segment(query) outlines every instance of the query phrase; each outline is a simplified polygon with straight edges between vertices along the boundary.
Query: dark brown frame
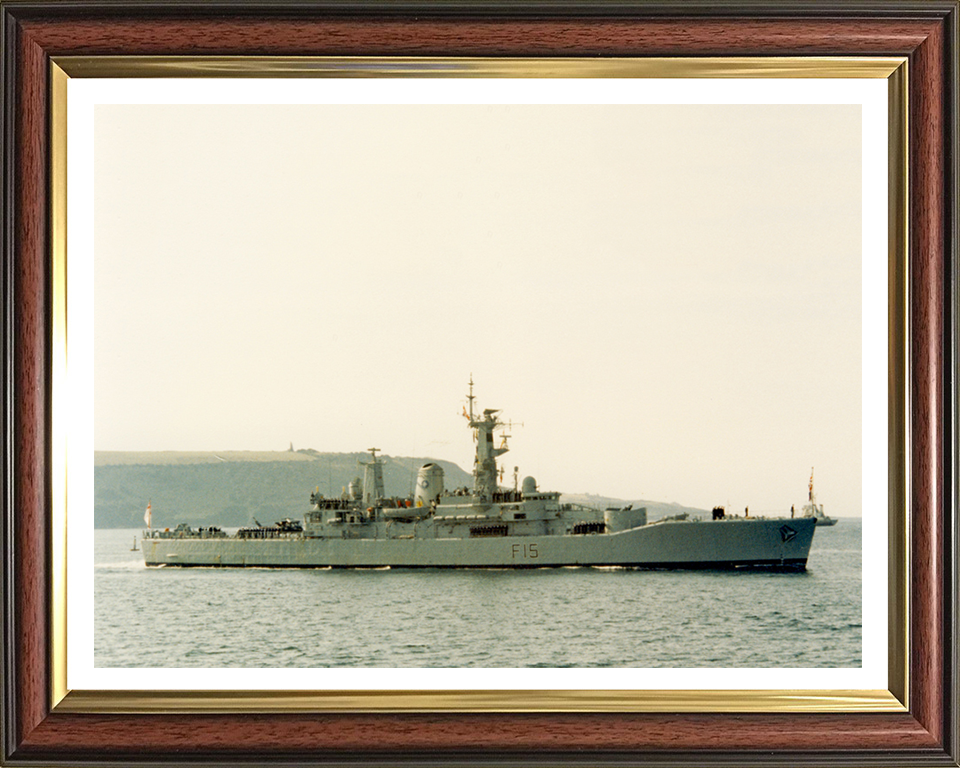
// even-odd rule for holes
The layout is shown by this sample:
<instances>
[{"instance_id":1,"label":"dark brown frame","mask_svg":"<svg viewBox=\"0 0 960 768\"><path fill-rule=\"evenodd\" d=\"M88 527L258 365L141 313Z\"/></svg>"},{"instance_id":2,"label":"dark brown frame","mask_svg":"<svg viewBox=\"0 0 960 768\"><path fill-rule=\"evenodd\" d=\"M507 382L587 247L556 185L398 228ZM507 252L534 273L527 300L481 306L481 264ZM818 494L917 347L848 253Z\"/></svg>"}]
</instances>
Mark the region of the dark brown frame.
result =
<instances>
[{"instance_id":1,"label":"dark brown frame","mask_svg":"<svg viewBox=\"0 0 960 768\"><path fill-rule=\"evenodd\" d=\"M211 0L0 0L2 27L2 262L3 514L2 737L0 762L11 765L255 763L396 765L539 764L958 766L957 585L957 1L833 0L638 2L516 2L372 0L368 3ZM51 296L48 217L49 69L52 55L142 55L587 56L872 55L909 57L909 329L910 433L907 440L911 511L910 708L908 713L780 714L261 714L130 715L68 714L50 711L49 614Z\"/></svg>"}]
</instances>

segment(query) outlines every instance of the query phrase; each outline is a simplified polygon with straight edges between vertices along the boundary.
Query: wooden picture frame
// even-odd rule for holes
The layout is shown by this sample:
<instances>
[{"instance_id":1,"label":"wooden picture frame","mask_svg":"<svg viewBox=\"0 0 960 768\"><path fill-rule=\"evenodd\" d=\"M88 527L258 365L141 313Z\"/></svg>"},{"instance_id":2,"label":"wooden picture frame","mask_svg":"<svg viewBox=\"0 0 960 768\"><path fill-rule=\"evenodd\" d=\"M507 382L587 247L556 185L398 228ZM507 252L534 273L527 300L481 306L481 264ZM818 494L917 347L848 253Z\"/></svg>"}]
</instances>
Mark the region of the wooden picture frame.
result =
<instances>
[{"instance_id":1,"label":"wooden picture frame","mask_svg":"<svg viewBox=\"0 0 960 768\"><path fill-rule=\"evenodd\" d=\"M3 2L3 377L5 433L3 554L3 763L22 765L99 763L484 764L794 764L958 765L956 396L957 2L722 2L718 4L605 2L465 3L120 2ZM334 712L266 711L238 704L232 713L185 705L155 708L151 714L58 707L54 608L55 473L51 421L52 376L57 360L51 254L58 234L52 181L50 117L58 107L52 83L56 58L118 56L296 56L595 57L869 56L907 58L909 78L906 285L907 407L904 457L909 528L905 543L908 637L891 648L908 684L906 708L868 712L680 712L665 701L662 711L546 711L453 711Z\"/></svg>"}]
</instances>

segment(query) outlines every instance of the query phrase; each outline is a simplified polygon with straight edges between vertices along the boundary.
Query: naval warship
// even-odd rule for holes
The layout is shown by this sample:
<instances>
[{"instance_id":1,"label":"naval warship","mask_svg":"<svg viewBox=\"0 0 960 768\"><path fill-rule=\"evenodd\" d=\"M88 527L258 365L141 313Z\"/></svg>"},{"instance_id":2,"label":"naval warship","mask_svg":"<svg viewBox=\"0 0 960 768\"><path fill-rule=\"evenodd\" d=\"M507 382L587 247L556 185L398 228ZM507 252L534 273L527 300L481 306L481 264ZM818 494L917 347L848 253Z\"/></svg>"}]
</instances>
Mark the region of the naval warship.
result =
<instances>
[{"instance_id":1,"label":"naval warship","mask_svg":"<svg viewBox=\"0 0 960 768\"><path fill-rule=\"evenodd\" d=\"M814 491L814 471L812 467L808 490L808 503L802 507L802 518L813 518L817 525L821 527L833 526L837 524L837 519L827 516L824 511L823 504L818 504L816 498Z\"/></svg>"},{"instance_id":2,"label":"naval warship","mask_svg":"<svg viewBox=\"0 0 960 768\"><path fill-rule=\"evenodd\" d=\"M243 527L232 535L215 526L195 529L183 523L173 529L143 531L141 547L146 566L354 568L408 567L521 568L576 566L619 566L635 568L694 569L763 568L804 571L816 526L815 518L767 518L728 516L722 507L715 507L708 520L685 514L648 522L646 507L598 508L561 501L561 492L542 491L533 477L520 478L515 468L513 487L502 487L497 458L509 451L499 408L476 412L472 379L464 414L477 442L472 488L445 489L443 468L433 462L421 466L411 498L385 498L381 460L375 447L364 465L363 479L354 479L338 498L325 497L317 491L310 496L310 506L300 519L286 519L270 526Z\"/></svg>"}]
</instances>

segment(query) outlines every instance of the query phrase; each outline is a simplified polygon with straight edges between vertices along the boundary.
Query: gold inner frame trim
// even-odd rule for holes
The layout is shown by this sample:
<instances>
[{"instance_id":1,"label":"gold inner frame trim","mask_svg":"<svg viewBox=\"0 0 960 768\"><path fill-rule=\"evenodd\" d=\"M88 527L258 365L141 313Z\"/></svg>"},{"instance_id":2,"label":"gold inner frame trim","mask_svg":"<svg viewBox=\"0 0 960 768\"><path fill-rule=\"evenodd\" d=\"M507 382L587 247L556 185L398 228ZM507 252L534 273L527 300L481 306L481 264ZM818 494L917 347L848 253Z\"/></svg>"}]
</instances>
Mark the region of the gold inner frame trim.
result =
<instances>
[{"instance_id":1,"label":"gold inner frame trim","mask_svg":"<svg viewBox=\"0 0 960 768\"><path fill-rule=\"evenodd\" d=\"M271 78L275 77L416 78L734 78L886 78L906 63L904 57L811 57L641 58L490 58L426 57L254 57L232 56L203 57L148 56L55 56L53 61L71 77L151 78Z\"/></svg>"},{"instance_id":2,"label":"gold inner frame trim","mask_svg":"<svg viewBox=\"0 0 960 768\"><path fill-rule=\"evenodd\" d=\"M60 68L52 64L50 76L50 135L51 165L49 183L49 205L51 248L52 335L51 454L51 591L49 608L52 643L50 660L51 666L51 699L54 703L66 696L67 579L66 570L67 548L67 428L65 423L67 410L67 310L66 261L67 129L67 74Z\"/></svg>"},{"instance_id":3,"label":"gold inner frame trim","mask_svg":"<svg viewBox=\"0 0 960 768\"><path fill-rule=\"evenodd\" d=\"M192 57L86 56L52 58L50 74L50 217L52 297L52 466L50 696L55 712L125 713L360 712L723 712L727 713L902 712L907 710L909 633L909 523L907 506L909 413L906 407L908 223L907 187L908 161L907 143L908 61L902 57L787 57L554 59L382 57ZM718 690L278 691L70 691L67 684L67 463L66 458L67 314L66 253L67 89L71 78L120 78L417 77L558 78L870 78L888 80L889 294L889 387L888 690Z\"/></svg>"},{"instance_id":4,"label":"gold inner frame trim","mask_svg":"<svg viewBox=\"0 0 960 768\"><path fill-rule=\"evenodd\" d=\"M589 690L381 691L224 691L220 692L174 691L72 691L56 708L56 712L125 714L142 713L184 713L307 712L320 713L343 712L529 712L548 713L571 712L658 712L681 713L706 712L739 713L781 712L901 712L905 709L890 692L877 690L796 691L718 690Z\"/></svg>"},{"instance_id":5,"label":"gold inner frame trim","mask_svg":"<svg viewBox=\"0 0 960 768\"><path fill-rule=\"evenodd\" d=\"M909 356L908 307L909 263L909 226L907 193L909 180L908 119L909 70L905 63L888 77L888 320L889 324L888 371L888 682L890 690L907 709L910 705L908 661L910 650L909 620L910 548L908 446L910 410L909 378L906 373Z\"/></svg>"}]
</instances>

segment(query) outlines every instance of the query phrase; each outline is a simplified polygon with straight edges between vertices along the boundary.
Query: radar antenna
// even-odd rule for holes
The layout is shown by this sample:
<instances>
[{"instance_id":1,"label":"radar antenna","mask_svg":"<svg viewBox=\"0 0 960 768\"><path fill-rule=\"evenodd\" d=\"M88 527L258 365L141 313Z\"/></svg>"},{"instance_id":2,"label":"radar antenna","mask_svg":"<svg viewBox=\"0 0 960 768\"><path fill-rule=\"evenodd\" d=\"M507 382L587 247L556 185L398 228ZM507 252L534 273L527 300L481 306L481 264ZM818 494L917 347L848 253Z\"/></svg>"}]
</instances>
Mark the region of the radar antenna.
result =
<instances>
[{"instance_id":1,"label":"radar antenna","mask_svg":"<svg viewBox=\"0 0 960 768\"><path fill-rule=\"evenodd\" d=\"M469 412L468 417L471 422L474 421L474 403L475 397L473 392L474 383L471 372L469 383L469 392L467 396L469 403Z\"/></svg>"}]
</instances>

